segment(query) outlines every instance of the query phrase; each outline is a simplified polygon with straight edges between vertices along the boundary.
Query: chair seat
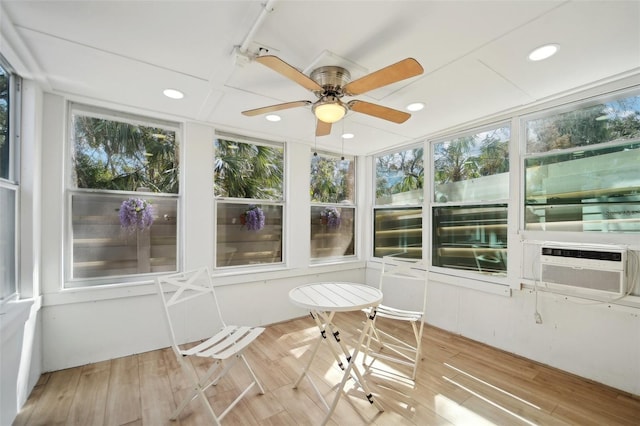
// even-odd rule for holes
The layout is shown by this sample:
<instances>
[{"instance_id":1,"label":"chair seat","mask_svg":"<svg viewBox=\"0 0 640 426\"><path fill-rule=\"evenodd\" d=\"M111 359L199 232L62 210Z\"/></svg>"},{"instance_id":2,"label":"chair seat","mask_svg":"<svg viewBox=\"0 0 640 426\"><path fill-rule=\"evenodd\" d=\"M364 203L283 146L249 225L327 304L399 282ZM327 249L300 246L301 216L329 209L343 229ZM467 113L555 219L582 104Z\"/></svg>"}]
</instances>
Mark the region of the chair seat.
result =
<instances>
[{"instance_id":1,"label":"chair seat","mask_svg":"<svg viewBox=\"0 0 640 426\"><path fill-rule=\"evenodd\" d=\"M206 357L224 360L229 358L241 352L259 336L265 329L261 327L253 327L228 325L212 337L193 347L186 350L181 350L180 353L184 356L191 356Z\"/></svg>"},{"instance_id":2,"label":"chair seat","mask_svg":"<svg viewBox=\"0 0 640 426\"><path fill-rule=\"evenodd\" d=\"M404 310L398 309L383 305L379 305L376 310L377 312L377 316L381 317L406 321L418 321L422 319L423 313L418 311L414 311Z\"/></svg>"}]
</instances>

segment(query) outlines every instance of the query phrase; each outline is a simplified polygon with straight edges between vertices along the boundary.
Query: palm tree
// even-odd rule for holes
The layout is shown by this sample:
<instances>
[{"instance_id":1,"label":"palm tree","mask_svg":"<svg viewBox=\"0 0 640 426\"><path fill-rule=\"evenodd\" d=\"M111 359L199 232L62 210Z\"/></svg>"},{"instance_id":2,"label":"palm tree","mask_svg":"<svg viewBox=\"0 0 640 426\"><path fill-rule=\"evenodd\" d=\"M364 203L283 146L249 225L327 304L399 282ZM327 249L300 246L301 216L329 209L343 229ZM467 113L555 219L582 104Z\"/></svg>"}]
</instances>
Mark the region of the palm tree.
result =
<instances>
[{"instance_id":1,"label":"palm tree","mask_svg":"<svg viewBox=\"0 0 640 426\"><path fill-rule=\"evenodd\" d=\"M74 145L74 167L76 185L80 188L123 190L136 190L141 187L149 188L151 192L178 193L178 175L177 148L175 138L175 132L163 129L136 125L117 121L86 116L76 115L74 119L75 136Z\"/></svg>"},{"instance_id":2,"label":"palm tree","mask_svg":"<svg viewBox=\"0 0 640 426\"><path fill-rule=\"evenodd\" d=\"M448 143L443 143L435 145L435 178L437 183L457 182L479 176L477 162L471 156L471 151L475 144L475 140L474 136L467 136L452 141Z\"/></svg>"},{"instance_id":3,"label":"palm tree","mask_svg":"<svg viewBox=\"0 0 640 426\"><path fill-rule=\"evenodd\" d=\"M415 148L376 158L376 197L378 198L404 192L421 189L424 183L424 171L423 148ZM390 181L393 181L395 176L401 176L400 180L390 185Z\"/></svg>"},{"instance_id":4,"label":"palm tree","mask_svg":"<svg viewBox=\"0 0 640 426\"><path fill-rule=\"evenodd\" d=\"M283 154L281 148L218 139L215 143L216 151L214 169L214 194L219 197L244 198L272 200L282 200L283 167Z\"/></svg>"},{"instance_id":5,"label":"palm tree","mask_svg":"<svg viewBox=\"0 0 640 426\"><path fill-rule=\"evenodd\" d=\"M480 154L478 158L479 169L478 171L481 176L487 176L510 171L509 170L509 140L503 141L492 135L488 135L483 141L480 150Z\"/></svg>"}]
</instances>

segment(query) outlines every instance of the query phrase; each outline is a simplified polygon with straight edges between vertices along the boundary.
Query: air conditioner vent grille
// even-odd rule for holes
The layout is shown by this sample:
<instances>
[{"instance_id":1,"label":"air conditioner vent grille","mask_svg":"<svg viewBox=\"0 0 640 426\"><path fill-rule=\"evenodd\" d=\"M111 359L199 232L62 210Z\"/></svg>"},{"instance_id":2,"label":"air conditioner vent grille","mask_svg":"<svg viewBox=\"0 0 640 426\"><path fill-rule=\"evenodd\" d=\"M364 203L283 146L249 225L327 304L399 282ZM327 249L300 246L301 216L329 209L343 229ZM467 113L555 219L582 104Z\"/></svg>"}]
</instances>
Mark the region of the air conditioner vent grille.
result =
<instances>
[{"instance_id":1,"label":"air conditioner vent grille","mask_svg":"<svg viewBox=\"0 0 640 426\"><path fill-rule=\"evenodd\" d=\"M546 247L542 247L542 255L572 258L580 259L601 260L618 262L622 262L622 253L618 252L589 250Z\"/></svg>"},{"instance_id":2,"label":"air conditioner vent grille","mask_svg":"<svg viewBox=\"0 0 640 426\"><path fill-rule=\"evenodd\" d=\"M584 247L569 243L555 243L542 245L540 253L540 281L548 287L557 287L558 289L579 291L594 292L619 295L624 293L626 285L626 251L623 247L607 246Z\"/></svg>"}]
</instances>

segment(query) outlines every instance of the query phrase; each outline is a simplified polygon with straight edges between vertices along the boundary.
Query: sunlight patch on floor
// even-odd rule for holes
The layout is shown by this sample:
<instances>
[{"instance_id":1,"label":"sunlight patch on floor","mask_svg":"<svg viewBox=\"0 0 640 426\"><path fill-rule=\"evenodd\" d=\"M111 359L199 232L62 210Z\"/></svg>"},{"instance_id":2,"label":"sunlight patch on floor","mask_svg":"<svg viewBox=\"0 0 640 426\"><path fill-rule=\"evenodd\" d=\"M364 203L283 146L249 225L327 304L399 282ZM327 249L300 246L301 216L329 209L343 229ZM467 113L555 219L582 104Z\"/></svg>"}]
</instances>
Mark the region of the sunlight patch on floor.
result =
<instances>
[{"instance_id":1,"label":"sunlight patch on floor","mask_svg":"<svg viewBox=\"0 0 640 426\"><path fill-rule=\"evenodd\" d=\"M536 426L536 424L517 414L496 403L463 385L449 378L442 376L443 379L452 384L466 391L496 408L508 414L529 425ZM470 411L466 409L466 407L465 410Z\"/></svg>"},{"instance_id":2,"label":"sunlight patch on floor","mask_svg":"<svg viewBox=\"0 0 640 426\"><path fill-rule=\"evenodd\" d=\"M444 365L472 379L506 395L521 402L530 406L536 409L540 410L540 407L507 391L501 388L495 386L485 381L484 381L473 375L457 368L445 362Z\"/></svg>"},{"instance_id":3,"label":"sunlight patch on floor","mask_svg":"<svg viewBox=\"0 0 640 426\"><path fill-rule=\"evenodd\" d=\"M448 420L457 425L471 425L475 426L494 425L494 424L470 410L462 406L450 399L438 393L435 397L434 405L436 413L443 418Z\"/></svg>"}]
</instances>

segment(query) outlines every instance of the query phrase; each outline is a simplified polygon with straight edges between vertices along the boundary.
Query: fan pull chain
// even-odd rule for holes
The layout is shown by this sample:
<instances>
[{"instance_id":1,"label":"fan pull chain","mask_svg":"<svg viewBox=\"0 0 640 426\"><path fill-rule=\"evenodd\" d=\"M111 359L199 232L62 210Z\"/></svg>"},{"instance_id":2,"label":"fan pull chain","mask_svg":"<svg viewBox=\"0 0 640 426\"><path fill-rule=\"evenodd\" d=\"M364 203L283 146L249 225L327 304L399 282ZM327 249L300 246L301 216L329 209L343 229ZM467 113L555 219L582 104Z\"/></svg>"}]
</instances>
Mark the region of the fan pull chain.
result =
<instances>
[{"instance_id":1,"label":"fan pull chain","mask_svg":"<svg viewBox=\"0 0 640 426\"><path fill-rule=\"evenodd\" d=\"M342 133L341 138L342 146L341 159L343 162L345 158L344 155L344 134L345 136L344 127L344 122L345 120L343 118L342 123Z\"/></svg>"}]
</instances>

